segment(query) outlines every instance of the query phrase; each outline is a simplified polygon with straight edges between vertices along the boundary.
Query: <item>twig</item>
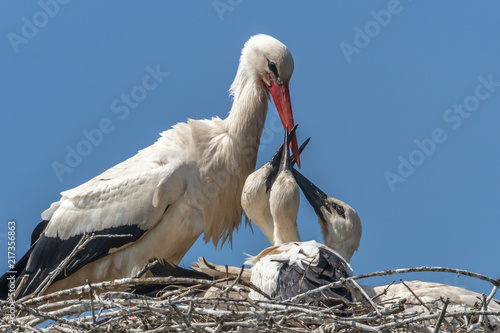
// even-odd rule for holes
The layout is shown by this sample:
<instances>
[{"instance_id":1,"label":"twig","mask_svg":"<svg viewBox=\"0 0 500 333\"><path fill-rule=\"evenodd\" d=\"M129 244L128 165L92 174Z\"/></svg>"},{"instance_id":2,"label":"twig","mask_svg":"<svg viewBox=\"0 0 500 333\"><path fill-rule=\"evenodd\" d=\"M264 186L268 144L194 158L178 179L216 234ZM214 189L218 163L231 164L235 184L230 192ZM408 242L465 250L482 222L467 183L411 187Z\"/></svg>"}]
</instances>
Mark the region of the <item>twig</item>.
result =
<instances>
[{"instance_id":1,"label":"twig","mask_svg":"<svg viewBox=\"0 0 500 333\"><path fill-rule=\"evenodd\" d=\"M92 329L90 325L83 323L79 323L72 321L69 320L65 318L60 318L47 313L44 313L27 306L23 306L24 309L35 316L40 317L47 319L53 320L56 322L63 323L68 325L72 327L76 327L83 328L88 330Z\"/></svg>"},{"instance_id":2,"label":"twig","mask_svg":"<svg viewBox=\"0 0 500 333\"><path fill-rule=\"evenodd\" d=\"M416 316L398 321L390 322L389 323L377 326L375 327L380 331L392 328L399 327L412 323L417 322L423 322L429 320L436 319L442 314L431 314L433 315L421 316ZM484 314L500 316L500 311L486 311L488 312L472 310L474 311L459 311L451 313L448 313L443 316L448 317L456 317L476 315Z\"/></svg>"},{"instance_id":3,"label":"twig","mask_svg":"<svg viewBox=\"0 0 500 333\"><path fill-rule=\"evenodd\" d=\"M341 281L345 288L347 288L352 294L357 295L358 295L357 299L361 302L372 308L376 312L378 316L382 316L378 309L376 305L374 304L372 300L364 291L355 280L345 281L347 280L343 278L339 281ZM349 283L351 281L352 285Z\"/></svg>"},{"instance_id":4,"label":"twig","mask_svg":"<svg viewBox=\"0 0 500 333\"><path fill-rule=\"evenodd\" d=\"M93 292L92 287L88 280L86 280L87 283L89 287L89 294L91 309L93 324L95 326L97 324L95 314L94 304L93 299Z\"/></svg>"},{"instance_id":5,"label":"twig","mask_svg":"<svg viewBox=\"0 0 500 333\"><path fill-rule=\"evenodd\" d=\"M483 280L492 284L500 287L500 279L493 279L487 276L466 270L450 268L443 267L424 266L420 267L408 268L396 269L384 270L366 274L362 274L352 277L354 279L361 279L370 277L392 275L407 273L418 272L442 272L451 273L473 277L478 279Z\"/></svg>"},{"instance_id":6,"label":"twig","mask_svg":"<svg viewBox=\"0 0 500 333\"><path fill-rule=\"evenodd\" d=\"M400 282L406 287L417 300L419 303L429 311L429 313L432 313L432 310L420 299L406 283L400 278Z\"/></svg>"},{"instance_id":7,"label":"twig","mask_svg":"<svg viewBox=\"0 0 500 333\"><path fill-rule=\"evenodd\" d=\"M415 272L444 272L451 273L473 277L482 280L486 281L496 286L500 286L500 279L493 279L487 276L465 270L442 267L436 267L422 266L422 267L394 269L379 271L371 273L366 274L362 274L355 276L347 278L348 281L362 279L372 277L381 276L392 275ZM313 290L300 294L288 299L288 301L295 302L303 298L326 289L339 287L343 284L339 281L336 281Z\"/></svg>"},{"instance_id":8,"label":"twig","mask_svg":"<svg viewBox=\"0 0 500 333\"><path fill-rule=\"evenodd\" d=\"M187 319L179 310L169 299L169 303L170 305L185 324L186 326L186 331L189 332L191 331L190 326L191 328L191 325L189 321Z\"/></svg>"},{"instance_id":9,"label":"twig","mask_svg":"<svg viewBox=\"0 0 500 333\"><path fill-rule=\"evenodd\" d=\"M160 260L156 259L155 260L151 262L146 264L141 270L134 275L134 278L140 278L152 268L157 264L160 262L158 261Z\"/></svg>"},{"instance_id":10,"label":"twig","mask_svg":"<svg viewBox=\"0 0 500 333\"><path fill-rule=\"evenodd\" d=\"M446 324L450 325L446 331L457 331L444 319L470 329L467 318L484 318L480 323L484 326L487 319L500 318L500 311L486 311L486 302L492 300L498 288L494 288L488 297L483 296L482 309L471 309L473 305L466 305L465 311L456 311L450 305L430 315L418 302L416 311L404 308L405 297L395 296L393 300L388 300L383 308L378 305L380 314L376 314L363 295L358 298L366 303L344 303L342 307L328 307L270 300L255 301L247 298L240 299L227 298L233 295L223 293L232 290L242 293L251 291L251 284L244 283L244 272L238 281L237 273L230 279L223 281L211 281L183 278L131 278L86 285L30 299L13 302L14 311L24 311L24 316L10 320L9 302L0 301L0 331L14 330L37 331L36 326L49 319L56 321L46 328L56 332L91 331L99 332L120 331L140 332L217 331L231 331L235 332L276 330L290 332L358 331L363 332L398 331L433 332L440 317L442 319L437 328ZM195 285L187 288L183 287L163 294L164 298L143 296L114 290L149 284L163 284L173 286L186 283ZM195 286L205 288L214 287L222 291L219 296L205 297L193 293ZM357 293L361 293L360 286L356 287L357 279L367 274L344 280ZM82 293L91 295L90 299L83 298L66 300L60 300L61 297L79 297ZM341 287L342 283L338 281L336 287ZM95 318L97 309L100 317ZM320 288L330 287L335 284L331 284ZM315 289L311 293L317 293L319 289ZM100 297L93 297L101 292ZM497 308L491 304L490 309ZM421 294L421 301L425 301ZM388 293L388 288L383 292Z\"/></svg>"},{"instance_id":11,"label":"twig","mask_svg":"<svg viewBox=\"0 0 500 333\"><path fill-rule=\"evenodd\" d=\"M226 293L226 297L229 297L229 292L240 280L243 272L245 268L243 264L236 279L226 288L220 293Z\"/></svg>"},{"instance_id":12,"label":"twig","mask_svg":"<svg viewBox=\"0 0 500 333\"><path fill-rule=\"evenodd\" d=\"M495 285L489 295L486 300L486 305L487 307L495 295L497 291L499 288L499 286L497 285Z\"/></svg>"},{"instance_id":13,"label":"twig","mask_svg":"<svg viewBox=\"0 0 500 333\"><path fill-rule=\"evenodd\" d=\"M388 290L395 282L395 280L394 280L389 284L388 284L384 290L380 293L376 295L371 299L374 300L379 297L386 294Z\"/></svg>"},{"instance_id":14,"label":"twig","mask_svg":"<svg viewBox=\"0 0 500 333\"><path fill-rule=\"evenodd\" d=\"M443 308L438 318L438 320L434 330L434 333L438 333L439 331L439 327L440 327L445 315L447 307L450 301L450 300L448 297L444 302Z\"/></svg>"},{"instance_id":15,"label":"twig","mask_svg":"<svg viewBox=\"0 0 500 333\"><path fill-rule=\"evenodd\" d=\"M106 281L98 283L94 283L92 286L94 290L101 290L101 291L140 285L151 284L171 284L176 283L183 284L181 283L198 284L211 287L216 287L220 289L227 287L214 281L199 279L185 278L163 277L151 277L149 278L142 278L138 279L134 278L126 278L110 281ZM18 300L26 305L34 304L56 299L67 296L78 295L84 293L88 293L89 289L87 285L81 286L63 290L49 294L27 299ZM0 305L8 305L8 302L4 302L0 301Z\"/></svg>"}]
</instances>

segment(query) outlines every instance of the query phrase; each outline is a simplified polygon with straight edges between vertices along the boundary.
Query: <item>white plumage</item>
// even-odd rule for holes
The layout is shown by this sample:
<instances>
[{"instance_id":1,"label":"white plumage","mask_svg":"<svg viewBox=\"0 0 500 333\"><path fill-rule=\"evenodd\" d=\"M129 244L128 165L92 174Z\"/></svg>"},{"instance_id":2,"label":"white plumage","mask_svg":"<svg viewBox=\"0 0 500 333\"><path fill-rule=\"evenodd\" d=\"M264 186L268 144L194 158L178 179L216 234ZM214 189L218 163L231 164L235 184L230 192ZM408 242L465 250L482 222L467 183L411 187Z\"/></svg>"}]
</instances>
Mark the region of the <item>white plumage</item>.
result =
<instances>
[{"instance_id":1,"label":"white plumage","mask_svg":"<svg viewBox=\"0 0 500 333\"><path fill-rule=\"evenodd\" d=\"M242 207L247 217L253 221L263 232L266 237L272 245L278 245L292 241L300 241L300 237L296 223L300 199L299 189L295 181L291 172L291 166L295 162L291 162L288 149L283 148L288 147L289 137L293 137L296 126L285 138L283 143L269 162L248 176L244 185L241 199ZM299 149L299 155L307 144L309 139L303 143ZM291 158L295 161L295 155Z\"/></svg>"},{"instance_id":2,"label":"white plumage","mask_svg":"<svg viewBox=\"0 0 500 333\"><path fill-rule=\"evenodd\" d=\"M250 277L250 281L272 297L284 300L299 293L307 291L336 280L341 277L347 277L352 276L353 272L351 267L339 254L323 244L317 242L313 240L305 242L291 242L265 249L258 255L250 258L244 263L252 266ZM316 271L309 271L319 266L321 260L325 267L324 276L320 276ZM252 299L265 299L262 295L252 290L249 295ZM346 296L338 294L338 289L334 294L327 290L323 295L327 297L334 296ZM329 261L324 257L323 252L333 256L336 261ZM311 279L317 280L313 282L307 281ZM289 270L284 270L284 265ZM335 269L339 274L335 275ZM325 277L331 278L331 280L325 279Z\"/></svg>"},{"instance_id":3,"label":"white plumage","mask_svg":"<svg viewBox=\"0 0 500 333\"><path fill-rule=\"evenodd\" d=\"M34 245L18 264L18 296L24 296L34 291L36 287L74 248L85 233L129 236L95 239L70 261L63 273L59 274L48 291L104 280L132 276L154 256L177 264L199 236L203 233L205 242L212 240L215 245L230 239L234 228L238 228L241 218L240 196L245 179L254 170L261 135L267 113L268 95L272 96L284 127L292 128L294 124L288 86L294 67L293 58L285 45L272 37L265 35L256 35L249 39L243 48L237 73L230 90L235 101L226 119L216 117L209 120L189 120L163 132L156 143L76 188L63 192L61 198L42 214L43 221L33 234ZM6 283L5 274L0 282L2 289ZM295 139L291 144L294 151L298 149Z\"/></svg>"}]
</instances>

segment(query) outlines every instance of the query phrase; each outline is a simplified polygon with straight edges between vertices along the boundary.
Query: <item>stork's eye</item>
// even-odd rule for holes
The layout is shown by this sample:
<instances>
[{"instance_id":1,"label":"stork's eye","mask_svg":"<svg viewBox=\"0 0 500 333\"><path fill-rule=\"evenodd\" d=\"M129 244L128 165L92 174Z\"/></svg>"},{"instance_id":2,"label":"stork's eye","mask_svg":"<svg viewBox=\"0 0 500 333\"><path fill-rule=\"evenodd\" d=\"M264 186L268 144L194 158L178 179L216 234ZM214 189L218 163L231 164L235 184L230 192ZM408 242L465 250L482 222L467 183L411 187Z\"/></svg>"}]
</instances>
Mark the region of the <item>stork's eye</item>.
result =
<instances>
[{"instance_id":1,"label":"stork's eye","mask_svg":"<svg viewBox=\"0 0 500 333\"><path fill-rule=\"evenodd\" d=\"M341 216L345 217L345 216L344 213L345 215L344 208L342 206L338 205L335 208L337 213Z\"/></svg>"},{"instance_id":2,"label":"stork's eye","mask_svg":"<svg viewBox=\"0 0 500 333\"><path fill-rule=\"evenodd\" d=\"M276 76L274 77L279 77L277 68L275 64L271 61L267 59L268 63L268 67L271 72Z\"/></svg>"}]
</instances>

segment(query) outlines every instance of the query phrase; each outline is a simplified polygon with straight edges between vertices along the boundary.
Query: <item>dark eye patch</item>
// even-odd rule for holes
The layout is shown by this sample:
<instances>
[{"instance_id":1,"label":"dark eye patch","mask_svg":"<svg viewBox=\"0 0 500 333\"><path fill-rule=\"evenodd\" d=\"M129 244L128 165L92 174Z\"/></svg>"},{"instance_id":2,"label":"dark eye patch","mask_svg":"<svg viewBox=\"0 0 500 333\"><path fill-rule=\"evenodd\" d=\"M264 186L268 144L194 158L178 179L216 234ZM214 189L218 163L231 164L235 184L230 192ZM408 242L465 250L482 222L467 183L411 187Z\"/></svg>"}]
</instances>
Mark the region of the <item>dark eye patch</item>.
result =
<instances>
[{"instance_id":1,"label":"dark eye patch","mask_svg":"<svg viewBox=\"0 0 500 333\"><path fill-rule=\"evenodd\" d=\"M276 64L271 61L267 59L268 63L268 67L270 71L274 74L276 78L279 77L278 71L276 65Z\"/></svg>"}]
</instances>

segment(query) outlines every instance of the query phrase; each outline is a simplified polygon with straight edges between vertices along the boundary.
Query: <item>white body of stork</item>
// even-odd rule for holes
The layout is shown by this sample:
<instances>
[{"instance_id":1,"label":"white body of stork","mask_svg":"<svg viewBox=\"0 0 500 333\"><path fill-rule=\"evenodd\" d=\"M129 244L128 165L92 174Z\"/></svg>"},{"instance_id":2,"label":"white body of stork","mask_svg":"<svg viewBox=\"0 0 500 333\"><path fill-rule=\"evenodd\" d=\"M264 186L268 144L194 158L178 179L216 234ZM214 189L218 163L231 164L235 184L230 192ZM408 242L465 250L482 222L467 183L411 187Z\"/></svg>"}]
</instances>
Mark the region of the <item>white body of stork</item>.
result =
<instances>
[{"instance_id":1,"label":"white body of stork","mask_svg":"<svg viewBox=\"0 0 500 333\"><path fill-rule=\"evenodd\" d=\"M202 233L207 243L211 238L215 245L228 239L241 220L240 196L245 179L254 170L258 148L267 113L269 94L272 96L284 127L292 128L294 124L288 87L294 66L293 58L285 45L272 37L265 35L256 35L249 39L243 48L237 73L230 90L235 101L226 119L216 117L209 120L189 120L163 132L156 143L84 184L62 193L62 197L41 215L44 221L33 231L31 248L17 265L17 297L25 296L35 291L40 283L72 252L85 235L107 235L107 237L93 239L85 248L74 255L56 277L48 292L92 282L132 276L154 257L177 264ZM6 298L7 274L0 281L0 297ZM291 150L299 151L294 139Z\"/></svg>"}]
</instances>

